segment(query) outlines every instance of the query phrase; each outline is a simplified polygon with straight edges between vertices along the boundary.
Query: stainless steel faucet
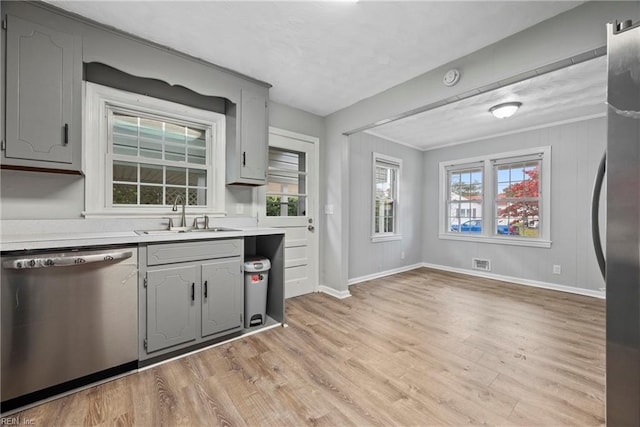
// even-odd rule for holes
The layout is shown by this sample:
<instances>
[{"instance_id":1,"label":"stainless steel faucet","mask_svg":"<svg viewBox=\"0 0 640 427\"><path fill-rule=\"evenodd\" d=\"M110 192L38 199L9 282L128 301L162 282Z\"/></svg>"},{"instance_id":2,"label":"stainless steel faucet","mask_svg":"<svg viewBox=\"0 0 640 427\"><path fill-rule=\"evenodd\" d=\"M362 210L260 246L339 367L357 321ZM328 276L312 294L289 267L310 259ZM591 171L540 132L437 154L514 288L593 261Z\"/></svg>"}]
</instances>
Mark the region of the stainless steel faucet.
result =
<instances>
[{"instance_id":1,"label":"stainless steel faucet","mask_svg":"<svg viewBox=\"0 0 640 427\"><path fill-rule=\"evenodd\" d=\"M180 194L178 194L175 199L172 209L173 212L177 212L177 208L178 200L181 200L182 204L180 227L186 227L186 223L185 208L186 202L184 197Z\"/></svg>"}]
</instances>

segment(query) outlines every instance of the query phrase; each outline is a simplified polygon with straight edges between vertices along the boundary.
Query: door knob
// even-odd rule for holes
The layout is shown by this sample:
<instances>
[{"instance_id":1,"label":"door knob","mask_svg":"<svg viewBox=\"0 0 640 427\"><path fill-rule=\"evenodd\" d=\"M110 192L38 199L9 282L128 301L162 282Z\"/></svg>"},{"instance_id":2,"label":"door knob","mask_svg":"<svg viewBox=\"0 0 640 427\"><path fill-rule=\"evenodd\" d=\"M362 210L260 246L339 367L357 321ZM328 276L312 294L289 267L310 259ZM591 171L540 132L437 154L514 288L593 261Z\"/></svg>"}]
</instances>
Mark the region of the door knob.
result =
<instances>
[{"instance_id":1,"label":"door knob","mask_svg":"<svg viewBox=\"0 0 640 427\"><path fill-rule=\"evenodd\" d=\"M314 231L315 229L316 228L312 225L308 225L308 227L307 227L309 231Z\"/></svg>"}]
</instances>

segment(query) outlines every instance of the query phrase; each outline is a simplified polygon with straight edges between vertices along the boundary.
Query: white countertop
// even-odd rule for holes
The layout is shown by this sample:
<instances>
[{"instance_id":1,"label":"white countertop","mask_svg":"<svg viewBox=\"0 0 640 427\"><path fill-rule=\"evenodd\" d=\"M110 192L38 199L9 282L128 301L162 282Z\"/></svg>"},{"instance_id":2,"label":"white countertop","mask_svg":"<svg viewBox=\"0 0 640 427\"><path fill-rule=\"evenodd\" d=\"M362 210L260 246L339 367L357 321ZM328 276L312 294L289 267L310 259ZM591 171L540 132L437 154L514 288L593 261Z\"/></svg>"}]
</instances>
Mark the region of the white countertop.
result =
<instances>
[{"instance_id":1,"label":"white countertop","mask_svg":"<svg viewBox=\"0 0 640 427\"><path fill-rule=\"evenodd\" d=\"M100 229L96 231L90 231L86 220L72 220L68 221L49 221L45 224L24 222L20 223L13 223L3 222L0 243L0 248L2 252L11 251L66 248L93 246L145 243L241 237L280 234L284 234L284 229L247 226L246 222L237 226L225 223L224 227L233 228L233 231L204 231L177 233L155 234L139 234L134 230L160 230L157 226L148 228L139 223L130 225L141 226L131 230L112 230L108 228L120 228L116 225L101 223ZM122 221L118 226L122 227Z\"/></svg>"}]
</instances>

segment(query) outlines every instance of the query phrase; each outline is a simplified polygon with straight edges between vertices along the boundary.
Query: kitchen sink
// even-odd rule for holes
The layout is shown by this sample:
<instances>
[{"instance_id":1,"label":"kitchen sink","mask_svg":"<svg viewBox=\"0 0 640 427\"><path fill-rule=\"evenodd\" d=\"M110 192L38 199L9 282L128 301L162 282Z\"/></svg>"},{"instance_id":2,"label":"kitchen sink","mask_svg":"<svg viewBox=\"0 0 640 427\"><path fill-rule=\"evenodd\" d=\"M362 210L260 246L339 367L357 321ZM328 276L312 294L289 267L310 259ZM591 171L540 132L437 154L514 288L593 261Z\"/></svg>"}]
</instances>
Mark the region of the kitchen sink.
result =
<instances>
[{"instance_id":1,"label":"kitchen sink","mask_svg":"<svg viewBox=\"0 0 640 427\"><path fill-rule=\"evenodd\" d=\"M174 227L170 229L148 230L136 230L136 233L140 235L163 235L167 234L188 233L197 232L201 233L208 232L216 233L223 232L229 232L240 231L240 230L231 228L221 227L198 228L184 227Z\"/></svg>"}]
</instances>

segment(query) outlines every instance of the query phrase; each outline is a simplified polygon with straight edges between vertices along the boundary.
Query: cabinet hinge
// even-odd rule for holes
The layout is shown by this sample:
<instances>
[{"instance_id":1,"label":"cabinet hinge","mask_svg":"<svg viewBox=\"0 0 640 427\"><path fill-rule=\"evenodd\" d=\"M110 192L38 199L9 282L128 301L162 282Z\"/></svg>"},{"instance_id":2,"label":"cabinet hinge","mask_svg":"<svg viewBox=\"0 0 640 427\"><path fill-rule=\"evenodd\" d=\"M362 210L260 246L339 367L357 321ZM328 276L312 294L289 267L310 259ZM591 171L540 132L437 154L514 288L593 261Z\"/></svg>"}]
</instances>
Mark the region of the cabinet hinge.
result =
<instances>
[{"instance_id":1,"label":"cabinet hinge","mask_svg":"<svg viewBox=\"0 0 640 427\"><path fill-rule=\"evenodd\" d=\"M1 151L5 151L6 149L6 145L5 140L2 140L0 143L0 149Z\"/></svg>"},{"instance_id":2,"label":"cabinet hinge","mask_svg":"<svg viewBox=\"0 0 640 427\"><path fill-rule=\"evenodd\" d=\"M7 20L5 19L3 20L2 21L2 29L5 30L7 29Z\"/></svg>"},{"instance_id":3,"label":"cabinet hinge","mask_svg":"<svg viewBox=\"0 0 640 427\"><path fill-rule=\"evenodd\" d=\"M143 280L143 287L146 288L147 288L148 282L146 275Z\"/></svg>"},{"instance_id":4,"label":"cabinet hinge","mask_svg":"<svg viewBox=\"0 0 640 427\"><path fill-rule=\"evenodd\" d=\"M146 350L148 347L148 343L147 338L144 338L143 345L144 349Z\"/></svg>"}]
</instances>

